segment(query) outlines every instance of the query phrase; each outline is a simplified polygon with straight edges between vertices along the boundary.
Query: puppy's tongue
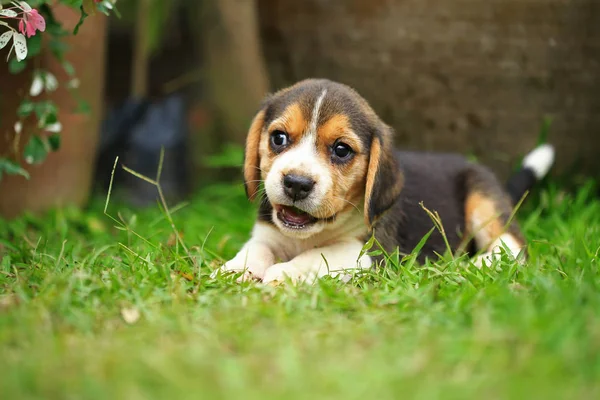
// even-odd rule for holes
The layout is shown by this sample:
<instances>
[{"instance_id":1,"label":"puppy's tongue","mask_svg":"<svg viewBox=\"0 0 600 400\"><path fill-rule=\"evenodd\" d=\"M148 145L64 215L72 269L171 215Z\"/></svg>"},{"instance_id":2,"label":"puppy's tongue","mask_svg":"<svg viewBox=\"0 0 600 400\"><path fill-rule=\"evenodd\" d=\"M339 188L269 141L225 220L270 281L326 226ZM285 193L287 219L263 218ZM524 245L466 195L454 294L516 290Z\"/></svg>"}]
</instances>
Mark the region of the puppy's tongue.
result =
<instances>
[{"instance_id":1,"label":"puppy's tongue","mask_svg":"<svg viewBox=\"0 0 600 400\"><path fill-rule=\"evenodd\" d=\"M282 216L285 220L287 222L297 225L305 225L311 221L311 216L307 213L294 207L282 206L281 211Z\"/></svg>"}]
</instances>

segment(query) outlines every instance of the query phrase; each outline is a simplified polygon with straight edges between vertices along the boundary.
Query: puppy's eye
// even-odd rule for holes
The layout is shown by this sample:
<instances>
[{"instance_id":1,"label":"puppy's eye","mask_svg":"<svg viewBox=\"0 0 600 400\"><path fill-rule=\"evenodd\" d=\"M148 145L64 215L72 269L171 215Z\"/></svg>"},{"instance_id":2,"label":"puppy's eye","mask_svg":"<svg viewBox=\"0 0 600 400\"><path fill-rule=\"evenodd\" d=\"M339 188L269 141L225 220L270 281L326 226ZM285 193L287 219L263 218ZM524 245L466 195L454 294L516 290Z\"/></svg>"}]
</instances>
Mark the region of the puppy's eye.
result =
<instances>
[{"instance_id":1,"label":"puppy's eye","mask_svg":"<svg viewBox=\"0 0 600 400\"><path fill-rule=\"evenodd\" d=\"M281 150L288 145L289 139L288 135L284 132L279 130L276 130L271 133L271 146L276 150Z\"/></svg>"},{"instance_id":2,"label":"puppy's eye","mask_svg":"<svg viewBox=\"0 0 600 400\"><path fill-rule=\"evenodd\" d=\"M333 153L334 157L335 157L341 161L344 161L350 158L353 152L351 148L351 147L344 143L335 143L333 150Z\"/></svg>"}]
</instances>

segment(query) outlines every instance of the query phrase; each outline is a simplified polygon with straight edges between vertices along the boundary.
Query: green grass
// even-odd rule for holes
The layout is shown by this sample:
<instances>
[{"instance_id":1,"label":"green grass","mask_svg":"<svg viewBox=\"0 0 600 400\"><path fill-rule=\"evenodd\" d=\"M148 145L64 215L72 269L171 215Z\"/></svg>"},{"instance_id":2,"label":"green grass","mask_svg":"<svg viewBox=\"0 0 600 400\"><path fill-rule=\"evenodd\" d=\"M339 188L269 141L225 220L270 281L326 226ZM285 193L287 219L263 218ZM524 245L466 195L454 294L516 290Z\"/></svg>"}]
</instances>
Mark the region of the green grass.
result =
<instances>
[{"instance_id":1,"label":"green grass","mask_svg":"<svg viewBox=\"0 0 600 400\"><path fill-rule=\"evenodd\" d=\"M522 267L505 260L491 268L480 271L450 259L418 267L409 256L403 260L392 256L387 268L376 275L364 275L347 284L326 278L314 287L264 288L254 284L237 285L225 279L211 280L207 277L220 258L230 258L247 238L255 210L246 203L241 185L206 188L172 216L192 259L173 239L173 231L158 207L137 212L111 203L107 212L129 228L115 228L115 223L103 214L103 198L85 212L70 209L52 212L42 218L26 217L0 224L0 392L5 399L30 398L222 399L413 398L542 398L547 399L600 398L600 202L589 184L573 195L550 188L527 203L519 218L530 243L530 261Z\"/></svg>"}]
</instances>

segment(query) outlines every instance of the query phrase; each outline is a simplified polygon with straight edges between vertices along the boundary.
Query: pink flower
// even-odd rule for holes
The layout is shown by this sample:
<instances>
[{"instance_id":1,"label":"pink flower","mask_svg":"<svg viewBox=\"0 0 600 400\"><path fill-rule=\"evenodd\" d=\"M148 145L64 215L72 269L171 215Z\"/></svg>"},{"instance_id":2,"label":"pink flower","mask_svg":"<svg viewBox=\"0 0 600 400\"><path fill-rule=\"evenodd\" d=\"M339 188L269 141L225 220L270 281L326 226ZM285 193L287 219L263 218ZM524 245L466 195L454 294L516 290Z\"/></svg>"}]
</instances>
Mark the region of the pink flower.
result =
<instances>
[{"instance_id":1,"label":"pink flower","mask_svg":"<svg viewBox=\"0 0 600 400\"><path fill-rule=\"evenodd\" d=\"M44 18L39 13L36 9L24 9L21 20L19 22L19 31L28 37L34 36L37 30L41 31L45 31L46 24Z\"/></svg>"}]
</instances>

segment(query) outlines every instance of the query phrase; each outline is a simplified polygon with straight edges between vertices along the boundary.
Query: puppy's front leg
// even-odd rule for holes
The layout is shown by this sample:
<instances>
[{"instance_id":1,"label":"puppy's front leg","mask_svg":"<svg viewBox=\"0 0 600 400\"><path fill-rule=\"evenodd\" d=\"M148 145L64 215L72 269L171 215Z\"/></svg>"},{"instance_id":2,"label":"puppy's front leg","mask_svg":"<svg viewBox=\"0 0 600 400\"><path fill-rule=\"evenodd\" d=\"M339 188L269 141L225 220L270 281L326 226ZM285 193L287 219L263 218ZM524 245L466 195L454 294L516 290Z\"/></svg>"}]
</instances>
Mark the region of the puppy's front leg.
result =
<instances>
[{"instance_id":1,"label":"puppy's front leg","mask_svg":"<svg viewBox=\"0 0 600 400\"><path fill-rule=\"evenodd\" d=\"M276 264L268 268L263 278L263 283L273 283L282 282L289 278L294 283L304 282L313 283L319 278L326 275L335 276L339 275L348 269L367 268L371 267L371 258L366 254L359 258L363 246L362 242L357 239L340 242L319 248L308 250L300 254L288 262Z\"/></svg>"},{"instance_id":2,"label":"puppy's front leg","mask_svg":"<svg viewBox=\"0 0 600 400\"><path fill-rule=\"evenodd\" d=\"M274 264L278 254L276 250L279 245L279 234L275 227L259 221L254 227L252 233L251 238L241 249L234 258L225 263L220 269L215 271L212 276L216 276L220 272L241 272L243 273L239 280L254 279L262 279L266 270Z\"/></svg>"}]
</instances>

